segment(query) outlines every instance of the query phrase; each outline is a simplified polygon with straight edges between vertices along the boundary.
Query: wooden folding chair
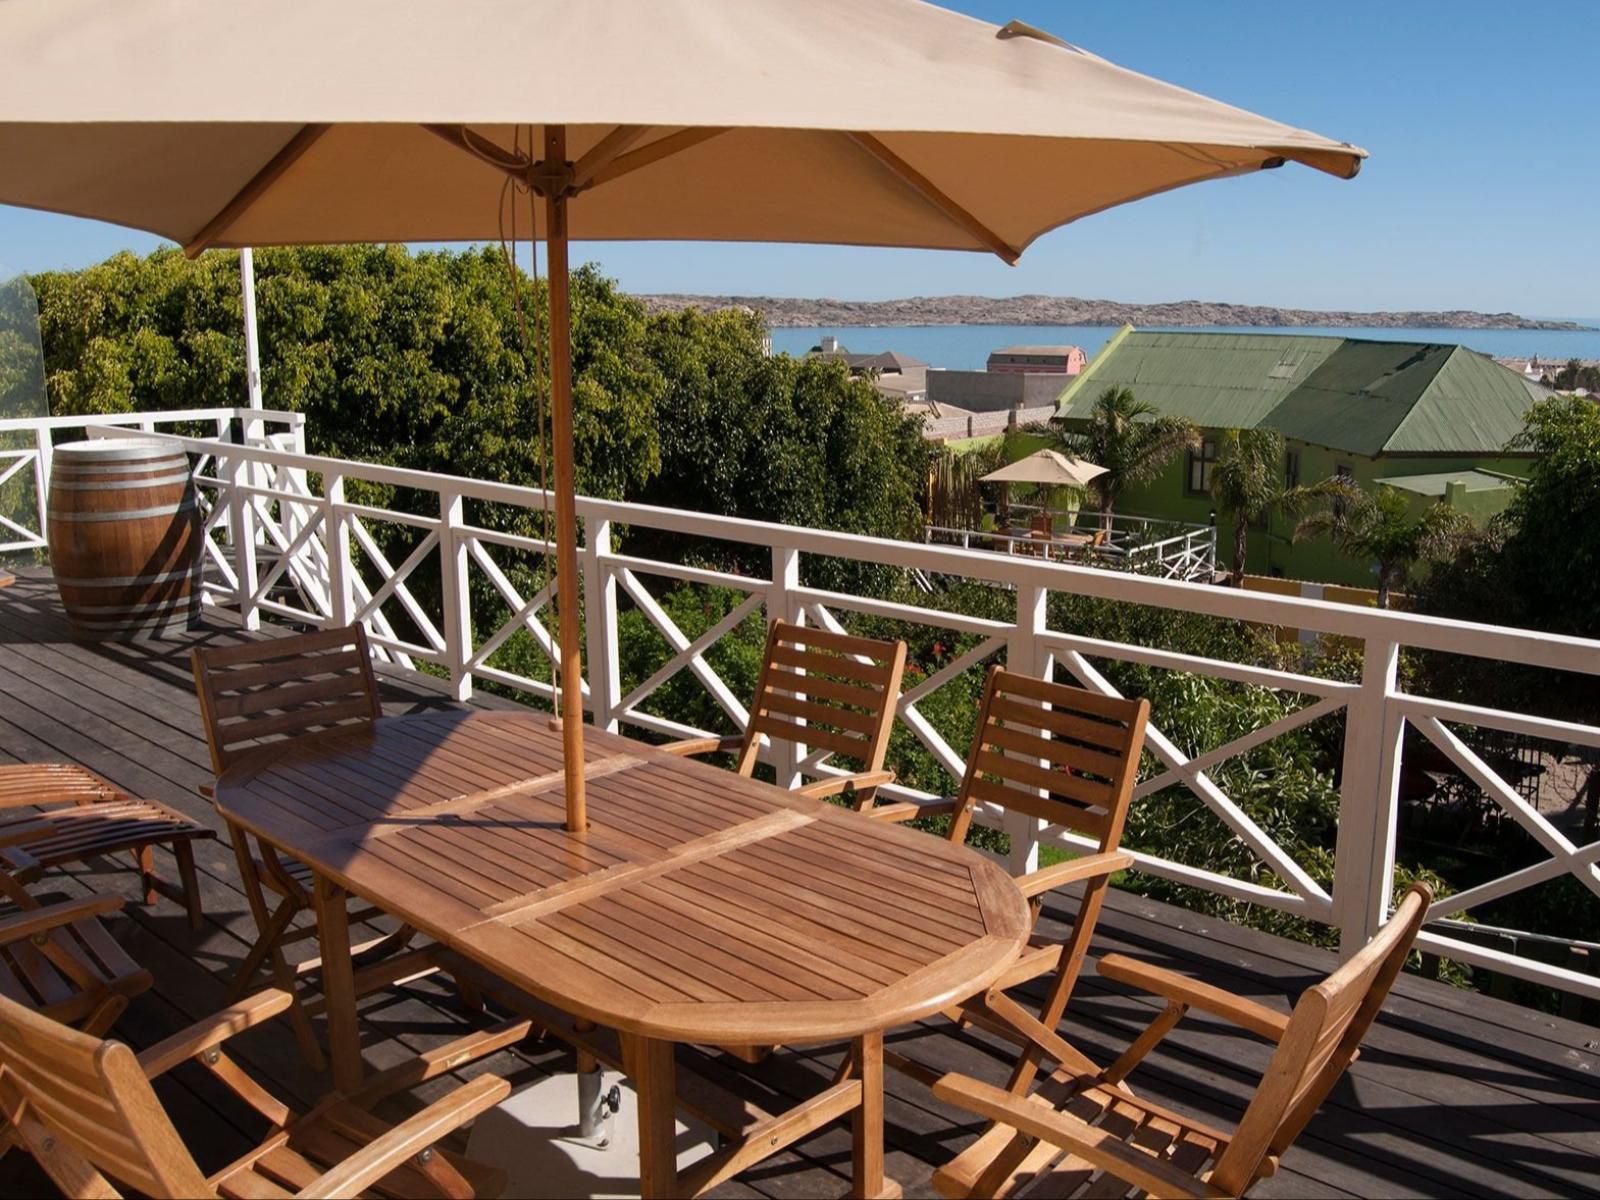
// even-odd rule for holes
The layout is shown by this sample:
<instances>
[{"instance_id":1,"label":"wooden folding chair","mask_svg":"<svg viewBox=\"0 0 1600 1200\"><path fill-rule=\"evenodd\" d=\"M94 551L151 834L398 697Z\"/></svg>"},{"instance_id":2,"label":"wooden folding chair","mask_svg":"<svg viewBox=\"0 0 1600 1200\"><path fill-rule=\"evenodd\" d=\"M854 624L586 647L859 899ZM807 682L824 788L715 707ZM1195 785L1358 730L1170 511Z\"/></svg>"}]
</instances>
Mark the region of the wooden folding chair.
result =
<instances>
[{"instance_id":1,"label":"wooden folding chair","mask_svg":"<svg viewBox=\"0 0 1600 1200\"><path fill-rule=\"evenodd\" d=\"M0 886L17 907L0 919L0 995L47 1017L96 1035L108 1030L133 998L152 987L152 976L125 953L97 918L122 908L122 898L105 895L41 905L11 880Z\"/></svg>"},{"instance_id":2,"label":"wooden folding chair","mask_svg":"<svg viewBox=\"0 0 1600 1200\"><path fill-rule=\"evenodd\" d=\"M937 1097L996 1122L979 1139L933 1176L938 1191L949 1197L1124 1195L1131 1190L1151 1195L1187 1197L1242 1197L1256 1181L1274 1174L1284 1154L1356 1056L1410 950L1433 896L1423 884L1410 887L1393 915L1370 944L1301 997L1288 1017L1247 999L1114 954L1099 961L1098 972L1164 998L1167 1006L1118 1060L1102 1071L1051 1030L1027 1023L1018 1028L1034 1048L1062 1065L1035 1093L1020 1094L951 1073L933 1085ZM1207 1012L1277 1044L1262 1081L1232 1136L1134 1095L1122 1081L1191 1007Z\"/></svg>"},{"instance_id":3,"label":"wooden folding chair","mask_svg":"<svg viewBox=\"0 0 1600 1200\"><path fill-rule=\"evenodd\" d=\"M873 818L900 821L922 816L949 815L948 840L960 844L966 840L976 804L983 802L1069 829L1093 842L1087 854L1036 870L1017 878L1037 920L1046 892L1074 883L1085 884L1072 928L1064 943L1034 935L1028 948L985 997L971 999L949 1015L1008 1034L1004 1013L997 1021L993 1008L1022 1010L1005 990L1053 973L1038 1020L1055 1029L1080 974L1112 874L1134 862L1118 848L1137 773L1149 711L1148 701L1106 697L1074 687L1017 674L996 666L989 671L979 711L977 729L958 795L950 800L882 805L869 813ZM1032 1080L1038 1060L1030 1048L1019 1061L1012 1085L1022 1089ZM928 1083L933 1074L896 1054L885 1060Z\"/></svg>"},{"instance_id":4,"label":"wooden folding chair","mask_svg":"<svg viewBox=\"0 0 1600 1200\"><path fill-rule=\"evenodd\" d=\"M222 647L192 649L192 664L199 704L215 773L219 776L243 754L266 740L286 739L341 724L376 721L382 712L365 631L360 625ZM229 829L245 893L258 929L258 939L241 964L226 997L237 1000L265 965L278 986L296 994L296 980L320 968L320 956L290 966L283 950L289 944L316 936L316 926L293 929L295 918L314 909L312 870L230 823ZM315 1070L326 1065L302 1005L297 1002L289 1014L303 1053ZM370 959L404 947L415 933L405 928L352 948L352 954ZM368 973L359 978L368 991L393 983L402 974ZM365 907L349 914L353 923L381 916L381 909ZM396 971L415 975L421 965L408 958L394 960ZM275 907L268 907L267 891L277 897Z\"/></svg>"},{"instance_id":5,"label":"wooden folding chair","mask_svg":"<svg viewBox=\"0 0 1600 1200\"><path fill-rule=\"evenodd\" d=\"M0 764L0 811L38 805L43 811L9 814L0 819L0 868L24 884L34 882L46 868L111 854L131 851L140 872L146 904L153 904L158 893L184 905L191 928L197 931L204 925L192 847L195 841L214 838L214 831L156 802L136 799L92 771L75 764ZM155 870L153 846L167 844L176 860L180 886L162 879Z\"/></svg>"},{"instance_id":6,"label":"wooden folding chair","mask_svg":"<svg viewBox=\"0 0 1600 1200\"><path fill-rule=\"evenodd\" d=\"M739 737L690 739L662 746L667 752L683 756L720 752L735 754L738 774L750 777L757 763L762 737L803 744L816 752L816 762L836 754L860 763L860 770L844 775L826 775L798 789L805 795L821 798L852 792L857 810L870 809L880 786L893 781L893 771L883 770L906 658L906 644L844 635L778 620L772 621L762 666L745 731Z\"/></svg>"},{"instance_id":7,"label":"wooden folding chair","mask_svg":"<svg viewBox=\"0 0 1600 1200\"><path fill-rule=\"evenodd\" d=\"M333 1095L299 1117L246 1074L222 1048L226 1040L286 1010L293 1002L287 993L273 989L235 1005L137 1055L125 1045L72 1030L0 997L0 1109L45 1171L67 1197L117 1196L118 1188L150 1196L239 1197L343 1197L361 1195L467 1197L499 1195L505 1175L439 1147L439 1141L509 1095L509 1084L493 1075L481 1075L394 1127L371 1115L372 1103L449 1069L444 1061L421 1059L400 1066L351 1097ZM269 1122L270 1131L257 1148L208 1177L200 1169L149 1083L182 1063L197 1063Z\"/></svg>"}]
</instances>

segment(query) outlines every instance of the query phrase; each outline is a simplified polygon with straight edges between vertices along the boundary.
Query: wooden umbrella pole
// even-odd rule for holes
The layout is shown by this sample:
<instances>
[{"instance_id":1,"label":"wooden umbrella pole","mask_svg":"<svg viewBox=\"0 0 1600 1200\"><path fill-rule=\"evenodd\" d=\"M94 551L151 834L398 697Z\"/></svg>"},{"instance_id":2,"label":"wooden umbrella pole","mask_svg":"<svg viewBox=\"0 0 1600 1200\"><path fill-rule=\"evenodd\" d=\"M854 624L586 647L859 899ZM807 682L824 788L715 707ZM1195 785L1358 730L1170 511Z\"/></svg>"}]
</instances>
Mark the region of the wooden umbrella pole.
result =
<instances>
[{"instance_id":1,"label":"wooden umbrella pole","mask_svg":"<svg viewBox=\"0 0 1600 1200\"><path fill-rule=\"evenodd\" d=\"M545 194L547 260L550 330L550 352L559 624L561 716L564 754L566 827L570 832L587 829L583 742L582 669L579 632L572 394L571 323L568 265L567 196L554 187ZM545 163L565 163L565 127L551 126L545 130Z\"/></svg>"}]
</instances>

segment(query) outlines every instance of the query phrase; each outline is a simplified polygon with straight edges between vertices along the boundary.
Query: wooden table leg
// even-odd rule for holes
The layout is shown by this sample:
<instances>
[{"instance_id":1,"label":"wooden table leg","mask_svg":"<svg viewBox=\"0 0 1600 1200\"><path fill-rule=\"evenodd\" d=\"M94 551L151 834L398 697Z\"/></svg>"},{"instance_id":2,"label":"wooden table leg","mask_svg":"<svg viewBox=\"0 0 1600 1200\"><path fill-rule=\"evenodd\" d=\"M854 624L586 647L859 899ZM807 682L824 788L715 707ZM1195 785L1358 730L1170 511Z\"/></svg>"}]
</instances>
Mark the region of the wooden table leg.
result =
<instances>
[{"instance_id":1,"label":"wooden table leg","mask_svg":"<svg viewBox=\"0 0 1600 1200\"><path fill-rule=\"evenodd\" d=\"M853 1115L853 1172L852 1195L867 1200L889 1200L902 1194L898 1183L886 1179L884 1173L884 1037L881 1031L865 1035L855 1040L852 1047L855 1074L861 1085L861 1100Z\"/></svg>"},{"instance_id":2,"label":"wooden table leg","mask_svg":"<svg viewBox=\"0 0 1600 1200\"><path fill-rule=\"evenodd\" d=\"M674 1047L672 1043L628 1035L622 1038L625 1070L633 1081L637 1094L640 1167L640 1195L643 1200L669 1200L679 1194L676 1158L676 1108Z\"/></svg>"},{"instance_id":3,"label":"wooden table leg","mask_svg":"<svg viewBox=\"0 0 1600 1200\"><path fill-rule=\"evenodd\" d=\"M362 1081L363 1069L357 1024L356 996L348 924L348 892L318 874L315 881L314 898L319 928L321 975L335 1088L343 1092L353 1091Z\"/></svg>"}]
</instances>

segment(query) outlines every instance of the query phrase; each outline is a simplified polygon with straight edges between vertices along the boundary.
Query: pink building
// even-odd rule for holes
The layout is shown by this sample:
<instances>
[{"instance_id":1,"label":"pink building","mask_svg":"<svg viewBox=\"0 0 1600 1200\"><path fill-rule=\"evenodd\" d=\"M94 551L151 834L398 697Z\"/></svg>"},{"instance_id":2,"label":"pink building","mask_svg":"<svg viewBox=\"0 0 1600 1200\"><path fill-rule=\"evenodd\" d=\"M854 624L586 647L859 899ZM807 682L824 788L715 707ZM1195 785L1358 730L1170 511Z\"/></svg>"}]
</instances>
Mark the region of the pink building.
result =
<instances>
[{"instance_id":1,"label":"pink building","mask_svg":"<svg viewBox=\"0 0 1600 1200\"><path fill-rule=\"evenodd\" d=\"M1082 347L1074 345L1018 345L999 349L991 353L987 361L987 369L989 373L1079 375L1086 363L1086 354Z\"/></svg>"}]
</instances>

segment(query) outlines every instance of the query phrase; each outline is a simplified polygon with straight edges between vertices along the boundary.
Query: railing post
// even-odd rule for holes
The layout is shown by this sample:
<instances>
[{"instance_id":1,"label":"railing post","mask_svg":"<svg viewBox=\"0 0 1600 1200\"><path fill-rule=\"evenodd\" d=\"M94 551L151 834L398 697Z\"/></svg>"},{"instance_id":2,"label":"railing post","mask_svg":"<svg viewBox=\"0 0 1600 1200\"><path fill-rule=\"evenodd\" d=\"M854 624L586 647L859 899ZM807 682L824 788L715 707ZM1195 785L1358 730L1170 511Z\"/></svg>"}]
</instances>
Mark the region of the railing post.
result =
<instances>
[{"instance_id":1,"label":"railing post","mask_svg":"<svg viewBox=\"0 0 1600 1200\"><path fill-rule=\"evenodd\" d=\"M47 513L49 485L53 464L53 444L50 429L42 423L35 430L36 456L35 481L39 534L42 539L48 539L48 518Z\"/></svg>"},{"instance_id":2,"label":"railing post","mask_svg":"<svg viewBox=\"0 0 1600 1200\"><path fill-rule=\"evenodd\" d=\"M790 547L774 546L772 550L772 580L767 599L768 620L782 619L795 624L804 624L804 610L796 594L799 584L799 550ZM778 787L796 788L802 781L798 765L805 755L805 747L790 740L775 743L774 763Z\"/></svg>"},{"instance_id":3,"label":"railing post","mask_svg":"<svg viewBox=\"0 0 1600 1200\"><path fill-rule=\"evenodd\" d=\"M594 726L609 732L618 732L618 723L615 714L621 703L620 668L617 651L617 587L615 577L603 559L611 553L611 521L596 517L584 517L585 538L581 547L588 679Z\"/></svg>"},{"instance_id":4,"label":"railing post","mask_svg":"<svg viewBox=\"0 0 1600 1200\"><path fill-rule=\"evenodd\" d=\"M329 475L324 478L324 501L323 532L328 558L329 601L332 624L338 628L353 624L356 610L354 594L353 563L350 550L349 517L345 509L345 480L343 475Z\"/></svg>"},{"instance_id":5,"label":"railing post","mask_svg":"<svg viewBox=\"0 0 1600 1200\"><path fill-rule=\"evenodd\" d=\"M1391 702L1396 693L1399 647L1392 641L1369 640L1365 643L1361 687L1348 704L1334 873L1333 919L1340 932L1340 955L1347 957L1363 947L1387 918L1391 898L1398 782L1403 719Z\"/></svg>"},{"instance_id":6,"label":"railing post","mask_svg":"<svg viewBox=\"0 0 1600 1200\"><path fill-rule=\"evenodd\" d=\"M257 582L256 542L253 498L246 491L254 465L237 452L228 461L230 531L234 550L234 569L236 580L236 599L242 628L252 631L260 629L260 617L255 601Z\"/></svg>"},{"instance_id":7,"label":"railing post","mask_svg":"<svg viewBox=\"0 0 1600 1200\"><path fill-rule=\"evenodd\" d=\"M468 549L460 528L464 523L464 500L458 492L441 491L439 503L439 545L443 607L443 628L452 694L459 702L471 698L473 688L472 677L466 667L473 650L471 611L468 583Z\"/></svg>"},{"instance_id":8,"label":"railing post","mask_svg":"<svg viewBox=\"0 0 1600 1200\"><path fill-rule=\"evenodd\" d=\"M1019 584L1016 591L1017 617L1007 648L1007 669L1033 678L1048 679L1053 671L1053 653L1039 641L1047 629L1047 589L1031 584ZM1003 828L1010 840L1008 867L1015 876L1036 870L1039 864L1039 840L1046 823L1025 814L1007 811L1003 818Z\"/></svg>"}]
</instances>

